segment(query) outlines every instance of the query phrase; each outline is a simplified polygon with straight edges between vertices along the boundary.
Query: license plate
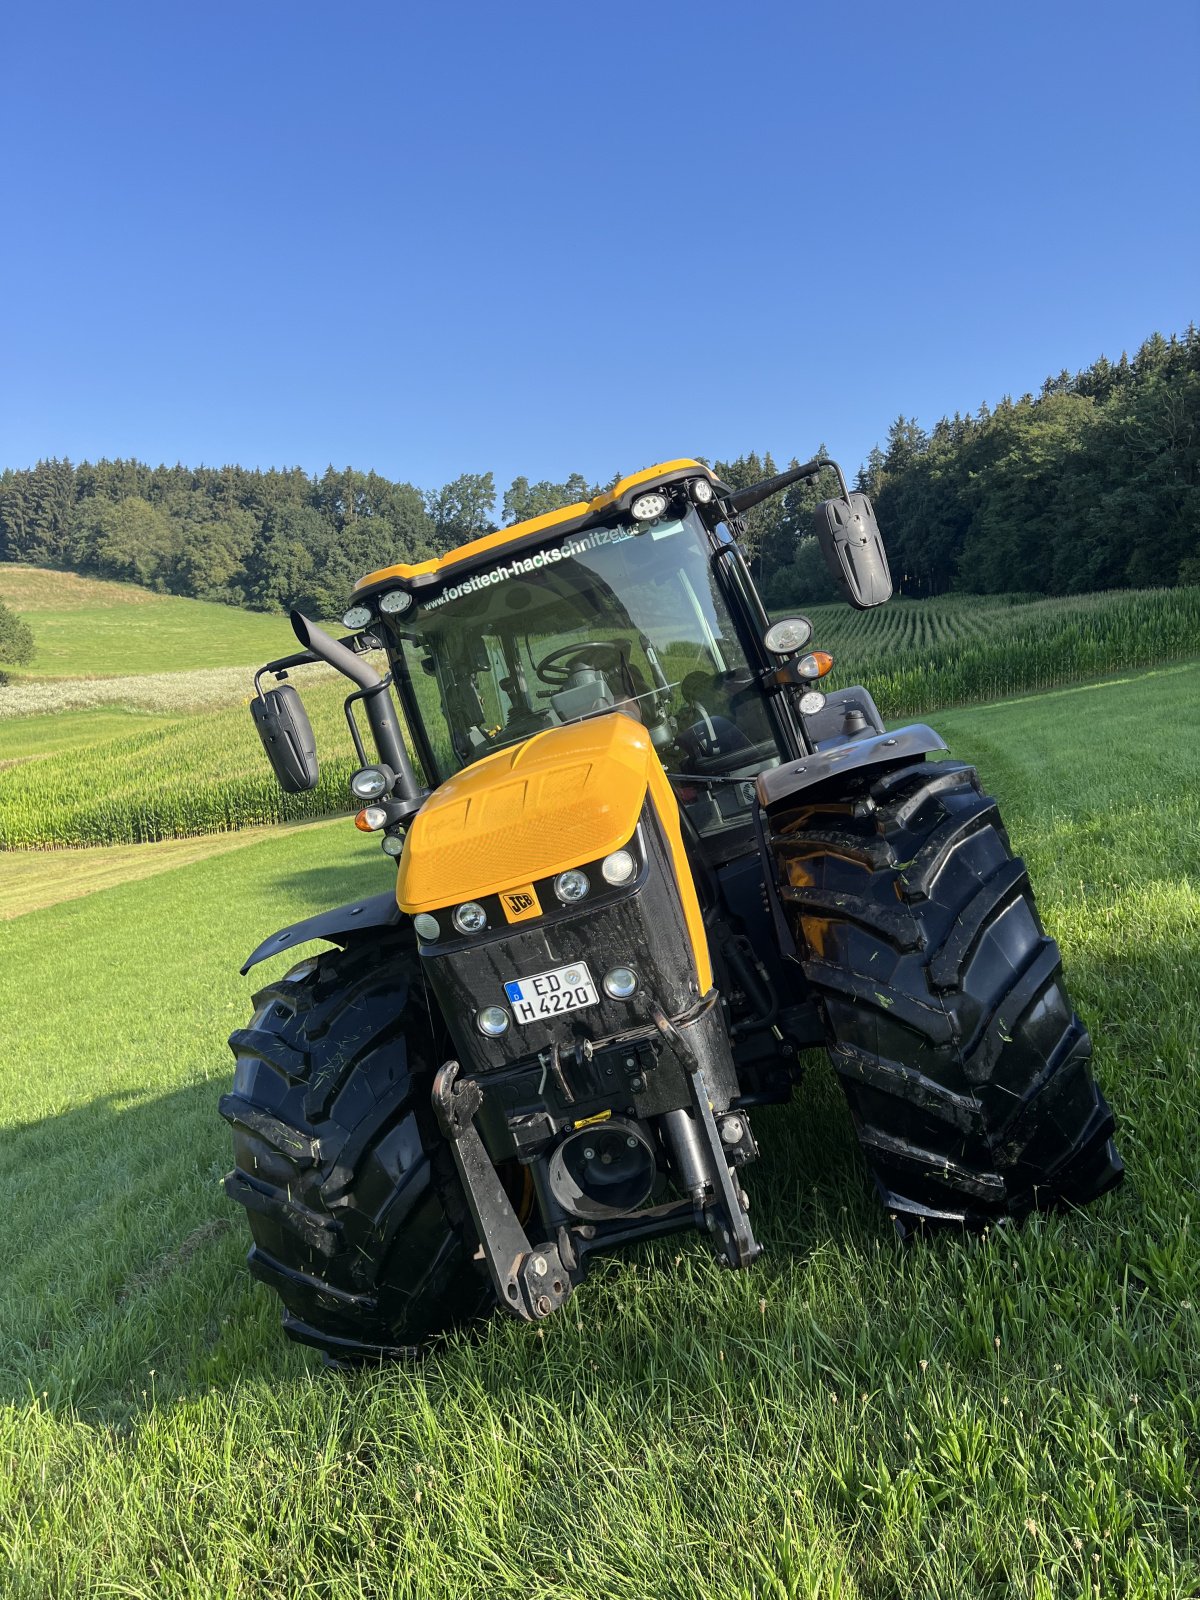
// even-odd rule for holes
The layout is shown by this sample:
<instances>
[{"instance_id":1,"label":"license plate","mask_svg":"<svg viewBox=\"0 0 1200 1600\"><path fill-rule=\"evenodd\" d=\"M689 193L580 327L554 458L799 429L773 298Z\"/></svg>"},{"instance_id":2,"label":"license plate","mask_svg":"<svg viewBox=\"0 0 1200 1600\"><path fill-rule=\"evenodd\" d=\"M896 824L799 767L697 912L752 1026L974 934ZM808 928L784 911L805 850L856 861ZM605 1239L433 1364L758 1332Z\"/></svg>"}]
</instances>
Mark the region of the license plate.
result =
<instances>
[{"instance_id":1,"label":"license plate","mask_svg":"<svg viewBox=\"0 0 1200 1600\"><path fill-rule=\"evenodd\" d=\"M504 985L516 1022L521 1025L553 1018L564 1013L598 1003L598 995L586 963L576 963L533 976L510 980Z\"/></svg>"}]
</instances>

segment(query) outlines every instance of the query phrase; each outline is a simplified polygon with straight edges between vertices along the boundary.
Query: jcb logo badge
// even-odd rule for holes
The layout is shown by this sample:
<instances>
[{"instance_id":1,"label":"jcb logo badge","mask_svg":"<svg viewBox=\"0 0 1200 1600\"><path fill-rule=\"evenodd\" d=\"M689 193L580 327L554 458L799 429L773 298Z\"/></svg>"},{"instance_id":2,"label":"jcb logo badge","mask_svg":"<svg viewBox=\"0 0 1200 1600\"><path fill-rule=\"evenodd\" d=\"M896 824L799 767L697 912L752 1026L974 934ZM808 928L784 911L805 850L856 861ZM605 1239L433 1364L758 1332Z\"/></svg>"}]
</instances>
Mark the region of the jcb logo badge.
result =
<instances>
[{"instance_id":1,"label":"jcb logo badge","mask_svg":"<svg viewBox=\"0 0 1200 1600\"><path fill-rule=\"evenodd\" d=\"M510 924L530 919L542 915L542 909L533 885L529 884L501 893L500 900L506 919Z\"/></svg>"}]
</instances>

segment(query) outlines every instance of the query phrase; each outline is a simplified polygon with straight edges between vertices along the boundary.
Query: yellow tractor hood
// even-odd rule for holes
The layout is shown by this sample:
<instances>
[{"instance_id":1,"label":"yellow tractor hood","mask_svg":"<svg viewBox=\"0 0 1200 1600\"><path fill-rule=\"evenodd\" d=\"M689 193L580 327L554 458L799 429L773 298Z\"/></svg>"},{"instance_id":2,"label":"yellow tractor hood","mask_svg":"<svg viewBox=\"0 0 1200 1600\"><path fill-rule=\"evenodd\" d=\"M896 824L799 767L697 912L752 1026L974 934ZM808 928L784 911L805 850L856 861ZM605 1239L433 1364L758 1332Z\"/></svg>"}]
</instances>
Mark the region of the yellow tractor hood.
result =
<instances>
[{"instance_id":1,"label":"yellow tractor hood","mask_svg":"<svg viewBox=\"0 0 1200 1600\"><path fill-rule=\"evenodd\" d=\"M634 832L649 786L657 776L678 828L676 803L644 727L622 713L612 713L580 723L548 730L470 766L442 785L418 812L409 829L399 867L397 898L402 911L415 914L516 887L598 858L626 844Z\"/></svg>"}]
</instances>

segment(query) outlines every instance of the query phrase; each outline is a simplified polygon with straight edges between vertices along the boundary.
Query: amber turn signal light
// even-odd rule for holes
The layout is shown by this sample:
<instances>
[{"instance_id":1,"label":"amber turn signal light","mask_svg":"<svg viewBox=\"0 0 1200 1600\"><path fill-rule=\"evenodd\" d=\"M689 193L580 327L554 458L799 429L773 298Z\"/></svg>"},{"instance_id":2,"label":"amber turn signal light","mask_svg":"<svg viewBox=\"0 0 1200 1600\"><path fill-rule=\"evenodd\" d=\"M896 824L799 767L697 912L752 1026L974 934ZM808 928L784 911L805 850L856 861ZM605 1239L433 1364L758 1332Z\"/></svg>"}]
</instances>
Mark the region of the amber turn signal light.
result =
<instances>
[{"instance_id":1,"label":"amber turn signal light","mask_svg":"<svg viewBox=\"0 0 1200 1600\"><path fill-rule=\"evenodd\" d=\"M833 667L833 657L825 651L815 651L806 655L799 661L798 668L799 673L804 679L814 680L825 676Z\"/></svg>"}]
</instances>

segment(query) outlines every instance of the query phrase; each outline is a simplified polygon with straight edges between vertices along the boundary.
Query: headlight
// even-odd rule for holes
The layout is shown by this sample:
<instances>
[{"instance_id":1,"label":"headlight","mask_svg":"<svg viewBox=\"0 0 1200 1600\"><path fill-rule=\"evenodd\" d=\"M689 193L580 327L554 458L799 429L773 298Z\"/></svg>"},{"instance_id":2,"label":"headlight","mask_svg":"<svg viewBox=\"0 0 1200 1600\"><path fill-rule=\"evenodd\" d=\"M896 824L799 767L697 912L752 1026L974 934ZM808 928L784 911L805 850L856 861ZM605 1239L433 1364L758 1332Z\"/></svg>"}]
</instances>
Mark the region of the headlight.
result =
<instances>
[{"instance_id":1,"label":"headlight","mask_svg":"<svg viewBox=\"0 0 1200 1600\"><path fill-rule=\"evenodd\" d=\"M610 997L618 999L628 999L637 991L638 979L636 973L628 967L615 967L605 974L602 981L604 990Z\"/></svg>"},{"instance_id":2,"label":"headlight","mask_svg":"<svg viewBox=\"0 0 1200 1600\"><path fill-rule=\"evenodd\" d=\"M653 521L660 517L667 511L668 499L663 493L652 492L641 495L632 502L631 513L636 521Z\"/></svg>"},{"instance_id":3,"label":"headlight","mask_svg":"<svg viewBox=\"0 0 1200 1600\"><path fill-rule=\"evenodd\" d=\"M435 942L439 937L441 932L440 925L435 917L429 914L424 913L414 916L414 928L419 938L426 942Z\"/></svg>"},{"instance_id":4,"label":"headlight","mask_svg":"<svg viewBox=\"0 0 1200 1600\"><path fill-rule=\"evenodd\" d=\"M475 934L483 930L487 925L487 917L484 908L476 902L465 902L457 907L453 913L452 920L456 928L464 934Z\"/></svg>"},{"instance_id":5,"label":"headlight","mask_svg":"<svg viewBox=\"0 0 1200 1600\"><path fill-rule=\"evenodd\" d=\"M376 799L390 790L393 781L389 772L381 767L367 767L354 772L349 781L351 790L355 797L364 801Z\"/></svg>"},{"instance_id":6,"label":"headlight","mask_svg":"<svg viewBox=\"0 0 1200 1600\"><path fill-rule=\"evenodd\" d=\"M479 1010L476 1015L477 1026L482 1033L490 1037L499 1037L507 1031L509 1024L509 1016L504 1008L497 1006L488 1006Z\"/></svg>"},{"instance_id":7,"label":"headlight","mask_svg":"<svg viewBox=\"0 0 1200 1600\"><path fill-rule=\"evenodd\" d=\"M342 625L349 629L361 629L370 623L372 615L370 608L362 604L352 606L342 616Z\"/></svg>"},{"instance_id":8,"label":"headlight","mask_svg":"<svg viewBox=\"0 0 1200 1600\"><path fill-rule=\"evenodd\" d=\"M632 855L629 851L621 849L606 856L601 865L602 875L606 882L614 886L626 883L636 874L636 864Z\"/></svg>"},{"instance_id":9,"label":"headlight","mask_svg":"<svg viewBox=\"0 0 1200 1600\"><path fill-rule=\"evenodd\" d=\"M784 655L793 653L807 645L812 635L812 623L803 616L783 619L771 625L764 634L763 641L767 650L774 654Z\"/></svg>"},{"instance_id":10,"label":"headlight","mask_svg":"<svg viewBox=\"0 0 1200 1600\"><path fill-rule=\"evenodd\" d=\"M569 904L579 902L587 896L590 890L590 883L586 873L577 869L571 869L560 874L556 879L554 885L555 892L560 901Z\"/></svg>"},{"instance_id":11,"label":"headlight","mask_svg":"<svg viewBox=\"0 0 1200 1600\"><path fill-rule=\"evenodd\" d=\"M381 612L391 615L400 614L408 610L413 605L413 599L410 593L402 589L396 589L386 593L379 599L379 607Z\"/></svg>"}]
</instances>

